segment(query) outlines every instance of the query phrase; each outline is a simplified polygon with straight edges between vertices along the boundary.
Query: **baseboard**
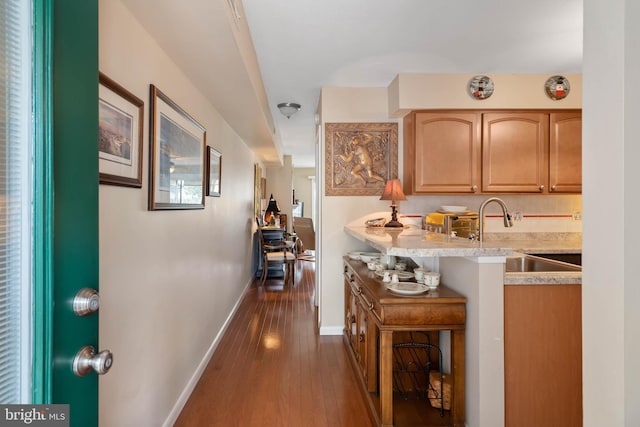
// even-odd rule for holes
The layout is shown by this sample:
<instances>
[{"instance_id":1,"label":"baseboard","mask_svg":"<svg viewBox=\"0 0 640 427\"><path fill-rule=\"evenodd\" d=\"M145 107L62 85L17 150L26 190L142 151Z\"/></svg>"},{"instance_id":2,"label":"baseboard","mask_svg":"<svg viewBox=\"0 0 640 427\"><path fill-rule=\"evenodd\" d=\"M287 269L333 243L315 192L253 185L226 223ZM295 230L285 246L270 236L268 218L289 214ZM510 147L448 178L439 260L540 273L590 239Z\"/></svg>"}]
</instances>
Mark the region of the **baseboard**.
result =
<instances>
[{"instance_id":1,"label":"baseboard","mask_svg":"<svg viewBox=\"0 0 640 427\"><path fill-rule=\"evenodd\" d=\"M194 389L207 366L212 356L231 321L238 309L248 289L253 281L251 277L227 318L223 326L214 339L192 376L183 390L163 424L163 427L172 427L175 423Z\"/></svg>"},{"instance_id":2,"label":"baseboard","mask_svg":"<svg viewBox=\"0 0 640 427\"><path fill-rule=\"evenodd\" d=\"M331 326L323 327L321 326L319 330L319 334L322 335L342 335L343 333L343 326Z\"/></svg>"}]
</instances>

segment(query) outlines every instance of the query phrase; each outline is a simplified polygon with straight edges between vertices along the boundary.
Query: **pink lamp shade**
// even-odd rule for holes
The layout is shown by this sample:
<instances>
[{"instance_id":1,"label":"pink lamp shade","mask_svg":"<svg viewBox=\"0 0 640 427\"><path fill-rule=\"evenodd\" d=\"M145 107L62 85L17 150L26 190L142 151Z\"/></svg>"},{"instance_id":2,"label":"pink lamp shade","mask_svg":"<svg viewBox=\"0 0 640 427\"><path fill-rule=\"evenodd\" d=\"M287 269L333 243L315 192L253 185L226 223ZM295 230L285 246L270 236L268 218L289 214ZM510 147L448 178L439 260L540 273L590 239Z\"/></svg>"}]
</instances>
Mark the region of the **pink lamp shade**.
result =
<instances>
[{"instance_id":1,"label":"pink lamp shade","mask_svg":"<svg viewBox=\"0 0 640 427\"><path fill-rule=\"evenodd\" d=\"M390 200L394 201L407 200L403 192L402 187L401 181L398 179L391 179L386 181L386 185L383 193L380 200Z\"/></svg>"},{"instance_id":2,"label":"pink lamp shade","mask_svg":"<svg viewBox=\"0 0 640 427\"><path fill-rule=\"evenodd\" d=\"M403 224L397 220L397 212L396 201L407 200L404 194L402 189L402 185L399 179L391 179L386 182L385 188L380 200L391 200L392 216L390 221L384 225L387 227L403 227Z\"/></svg>"}]
</instances>

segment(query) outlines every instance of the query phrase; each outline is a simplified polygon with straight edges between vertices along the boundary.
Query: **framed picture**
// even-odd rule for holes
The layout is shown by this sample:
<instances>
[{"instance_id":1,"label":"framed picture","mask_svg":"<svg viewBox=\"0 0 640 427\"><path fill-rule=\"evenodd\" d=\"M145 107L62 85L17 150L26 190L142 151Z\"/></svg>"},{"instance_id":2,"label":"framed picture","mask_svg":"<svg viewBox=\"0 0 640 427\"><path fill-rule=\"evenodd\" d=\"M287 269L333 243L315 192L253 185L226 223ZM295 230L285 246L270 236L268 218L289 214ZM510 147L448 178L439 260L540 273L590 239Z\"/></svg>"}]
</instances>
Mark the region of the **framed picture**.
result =
<instances>
[{"instance_id":1,"label":"framed picture","mask_svg":"<svg viewBox=\"0 0 640 427\"><path fill-rule=\"evenodd\" d=\"M207 178L208 176L207 185L207 196L221 197L221 153L209 146L207 148Z\"/></svg>"},{"instance_id":2,"label":"framed picture","mask_svg":"<svg viewBox=\"0 0 640 427\"><path fill-rule=\"evenodd\" d=\"M168 97L153 85L150 85L150 171L149 210L184 209L204 209L205 179L205 160L206 130L194 119Z\"/></svg>"},{"instance_id":3,"label":"framed picture","mask_svg":"<svg viewBox=\"0 0 640 427\"><path fill-rule=\"evenodd\" d=\"M330 196L381 195L385 187L386 180L397 178L398 164L398 123L326 123L325 128L326 141L325 152L325 195Z\"/></svg>"},{"instance_id":4,"label":"framed picture","mask_svg":"<svg viewBox=\"0 0 640 427\"><path fill-rule=\"evenodd\" d=\"M261 202L263 191L263 187L261 187L263 178L262 177L262 170L259 164L255 162L254 167L254 214L257 219L261 217Z\"/></svg>"},{"instance_id":5,"label":"framed picture","mask_svg":"<svg viewBox=\"0 0 640 427\"><path fill-rule=\"evenodd\" d=\"M99 180L100 184L106 184L140 188L142 184L142 147L143 134L142 123L144 119L144 102L102 73L99 73L99 99L98 103L99 119L99 139L98 143L99 167Z\"/></svg>"}]
</instances>

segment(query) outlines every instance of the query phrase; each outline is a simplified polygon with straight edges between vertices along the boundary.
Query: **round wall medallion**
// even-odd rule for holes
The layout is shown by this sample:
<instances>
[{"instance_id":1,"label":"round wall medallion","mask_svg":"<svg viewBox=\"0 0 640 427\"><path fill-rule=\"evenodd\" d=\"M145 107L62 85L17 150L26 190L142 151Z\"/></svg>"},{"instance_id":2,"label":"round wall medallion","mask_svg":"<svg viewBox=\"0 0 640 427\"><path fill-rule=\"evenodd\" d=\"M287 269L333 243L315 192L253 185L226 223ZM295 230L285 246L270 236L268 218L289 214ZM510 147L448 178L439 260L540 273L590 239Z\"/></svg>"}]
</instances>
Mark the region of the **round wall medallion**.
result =
<instances>
[{"instance_id":1,"label":"round wall medallion","mask_svg":"<svg viewBox=\"0 0 640 427\"><path fill-rule=\"evenodd\" d=\"M563 76L557 75L551 77L546 81L545 85L545 89L546 93L551 99L556 100L560 100L565 98L569 93L570 89L570 85L568 79Z\"/></svg>"},{"instance_id":2,"label":"round wall medallion","mask_svg":"<svg viewBox=\"0 0 640 427\"><path fill-rule=\"evenodd\" d=\"M471 96L477 99L485 99L491 96L494 90L494 86L493 82L490 77L484 76L474 76L469 82L469 89Z\"/></svg>"}]
</instances>

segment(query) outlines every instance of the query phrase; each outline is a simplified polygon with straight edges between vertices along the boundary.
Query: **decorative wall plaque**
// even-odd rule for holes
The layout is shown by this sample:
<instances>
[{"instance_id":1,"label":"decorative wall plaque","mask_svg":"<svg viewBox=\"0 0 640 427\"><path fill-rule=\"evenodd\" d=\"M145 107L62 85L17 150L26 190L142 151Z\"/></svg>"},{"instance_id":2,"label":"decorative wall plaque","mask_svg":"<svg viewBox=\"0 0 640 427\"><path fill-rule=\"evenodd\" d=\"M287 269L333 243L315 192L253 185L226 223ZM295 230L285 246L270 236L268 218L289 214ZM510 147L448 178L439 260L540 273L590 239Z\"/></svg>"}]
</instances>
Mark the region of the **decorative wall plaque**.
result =
<instances>
[{"instance_id":1,"label":"decorative wall plaque","mask_svg":"<svg viewBox=\"0 0 640 427\"><path fill-rule=\"evenodd\" d=\"M491 78L487 76L480 75L472 78L469 82L469 91L472 97L482 100L488 98L493 94L494 88L494 84Z\"/></svg>"},{"instance_id":2,"label":"decorative wall plaque","mask_svg":"<svg viewBox=\"0 0 640 427\"><path fill-rule=\"evenodd\" d=\"M326 123L325 128L325 179L326 183L325 194L329 196L374 195L381 195L385 187L385 183L387 179L397 178L398 162L398 123Z\"/></svg>"},{"instance_id":3,"label":"decorative wall plaque","mask_svg":"<svg viewBox=\"0 0 640 427\"><path fill-rule=\"evenodd\" d=\"M568 79L560 75L556 75L551 77L546 81L545 86L545 92L551 99L556 100L560 100L565 98L569 93L570 89L570 85Z\"/></svg>"}]
</instances>

